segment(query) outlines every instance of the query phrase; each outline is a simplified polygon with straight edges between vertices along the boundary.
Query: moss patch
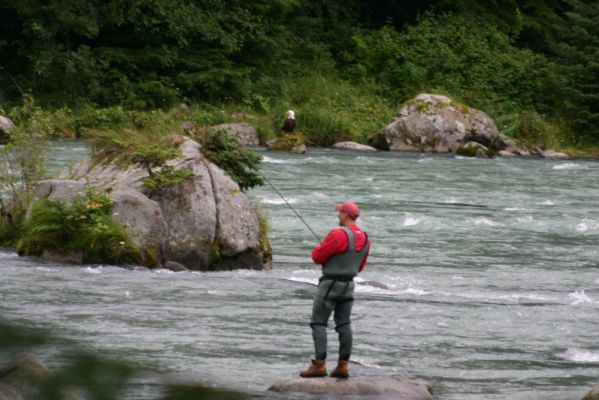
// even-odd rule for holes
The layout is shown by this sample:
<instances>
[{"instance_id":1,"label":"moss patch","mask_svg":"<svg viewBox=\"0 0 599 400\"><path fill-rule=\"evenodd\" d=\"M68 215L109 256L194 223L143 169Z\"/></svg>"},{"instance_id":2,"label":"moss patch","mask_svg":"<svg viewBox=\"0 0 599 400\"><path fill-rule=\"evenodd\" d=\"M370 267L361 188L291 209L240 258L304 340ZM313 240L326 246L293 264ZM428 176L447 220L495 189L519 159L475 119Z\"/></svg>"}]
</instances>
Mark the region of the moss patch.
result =
<instances>
[{"instance_id":1,"label":"moss patch","mask_svg":"<svg viewBox=\"0 0 599 400\"><path fill-rule=\"evenodd\" d=\"M296 134L285 134L278 138L272 146L272 150L288 151L297 146L304 144L304 140L300 135Z\"/></svg>"},{"instance_id":2,"label":"moss patch","mask_svg":"<svg viewBox=\"0 0 599 400\"><path fill-rule=\"evenodd\" d=\"M272 248L268 240L268 234L270 231L270 226L268 222L267 217L261 212L259 208L255 208L255 212L258 219L260 232L259 237L259 241L260 249L262 253L262 261L264 265L272 260Z\"/></svg>"},{"instance_id":3,"label":"moss patch","mask_svg":"<svg viewBox=\"0 0 599 400\"><path fill-rule=\"evenodd\" d=\"M218 264L223 261L222 252L222 244L220 240L216 239L213 243L211 249L209 259L209 264L211 265Z\"/></svg>"}]
</instances>

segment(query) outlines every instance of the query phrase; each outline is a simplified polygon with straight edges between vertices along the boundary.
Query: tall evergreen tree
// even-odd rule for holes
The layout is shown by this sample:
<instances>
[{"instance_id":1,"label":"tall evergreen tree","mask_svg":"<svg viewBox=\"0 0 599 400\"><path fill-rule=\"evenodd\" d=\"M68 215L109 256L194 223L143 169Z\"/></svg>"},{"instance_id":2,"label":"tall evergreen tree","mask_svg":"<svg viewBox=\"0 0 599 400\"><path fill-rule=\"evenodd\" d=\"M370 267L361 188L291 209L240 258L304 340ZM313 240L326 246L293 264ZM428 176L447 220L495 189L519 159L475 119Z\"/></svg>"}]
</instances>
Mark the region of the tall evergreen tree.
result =
<instances>
[{"instance_id":1,"label":"tall evergreen tree","mask_svg":"<svg viewBox=\"0 0 599 400\"><path fill-rule=\"evenodd\" d=\"M566 24L558 30L558 43L553 47L562 70L570 83L565 89L565 110L571 119L579 142L584 143L588 142L599 143L599 3L595 1L586 2L575 0L571 1L574 10L566 14Z\"/></svg>"}]
</instances>

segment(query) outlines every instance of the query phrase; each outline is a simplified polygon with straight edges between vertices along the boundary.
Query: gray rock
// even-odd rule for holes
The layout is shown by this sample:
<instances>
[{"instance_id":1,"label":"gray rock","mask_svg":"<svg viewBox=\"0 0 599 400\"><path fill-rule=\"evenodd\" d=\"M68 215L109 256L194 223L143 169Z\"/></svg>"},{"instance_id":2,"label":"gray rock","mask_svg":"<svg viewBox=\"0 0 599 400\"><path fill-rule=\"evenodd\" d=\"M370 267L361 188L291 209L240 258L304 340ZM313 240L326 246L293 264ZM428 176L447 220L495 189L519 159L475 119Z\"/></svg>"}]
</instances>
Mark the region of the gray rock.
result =
<instances>
[{"instance_id":1,"label":"gray rock","mask_svg":"<svg viewBox=\"0 0 599 400\"><path fill-rule=\"evenodd\" d=\"M182 265L178 263L172 261L168 261L164 264L164 268L171 271L176 272L184 272L189 270Z\"/></svg>"},{"instance_id":2,"label":"gray rock","mask_svg":"<svg viewBox=\"0 0 599 400\"><path fill-rule=\"evenodd\" d=\"M527 149L518 149L514 151L514 153L520 156L530 156L531 154L531 152Z\"/></svg>"},{"instance_id":3,"label":"gray rock","mask_svg":"<svg viewBox=\"0 0 599 400\"><path fill-rule=\"evenodd\" d=\"M210 127L208 131L223 131L232 136L236 137L242 145L249 146L255 146L259 145L259 138L256 129L250 125L245 123L232 123L230 124L223 124Z\"/></svg>"},{"instance_id":4,"label":"gray rock","mask_svg":"<svg viewBox=\"0 0 599 400\"><path fill-rule=\"evenodd\" d=\"M432 386L427 382L420 379L411 379L404 377L351 377L348 379L338 379L328 377L324 378L301 378L284 380L271 386L268 390L279 392L298 392L316 394L343 395L362 396L387 396L394 399L401 400L432 400Z\"/></svg>"},{"instance_id":5,"label":"gray rock","mask_svg":"<svg viewBox=\"0 0 599 400\"><path fill-rule=\"evenodd\" d=\"M225 261L229 261L233 258L234 262L246 268L258 269L262 266L261 253L246 249L259 249L259 223L255 212L246 195L240 190L238 185L219 168L211 163L209 170L213 180L213 190L215 197L217 218L219 222L216 231L216 239L220 245L220 254Z\"/></svg>"},{"instance_id":6,"label":"gray rock","mask_svg":"<svg viewBox=\"0 0 599 400\"><path fill-rule=\"evenodd\" d=\"M106 190L115 203L112 218L123 226L135 244L140 247L150 266L161 263L165 260L173 261L193 270L203 270L243 268L264 269L270 266L270 260L262 260L259 239L259 224L254 210L248 199L236 183L219 168L203 157L198 143L188 138L181 137L177 142L183 157L168 162L174 169L186 169L193 172L193 179L175 187L170 188L151 196L141 182L148 176L145 169L135 165L124 168L105 160L99 162L85 161L70 171L61 173L62 180L41 181L36 191L38 199L58 196L67 201L79 193L78 188L83 187L84 177L93 187ZM210 259L216 249L219 254L218 259Z\"/></svg>"},{"instance_id":7,"label":"gray rock","mask_svg":"<svg viewBox=\"0 0 599 400\"><path fill-rule=\"evenodd\" d=\"M489 158L489 149L479 143L475 142L469 142L459 147L456 151L456 154L461 156L483 158Z\"/></svg>"},{"instance_id":8,"label":"gray rock","mask_svg":"<svg viewBox=\"0 0 599 400\"><path fill-rule=\"evenodd\" d=\"M511 151L518 149L516 145L506 137L500 134L494 122L486 113L454 101L444 96L428 94L420 94L415 98L404 103L394 121L370 139L373 146L381 150L428 151L443 153L455 152L459 147L468 142L477 142L489 148L494 152L507 149Z\"/></svg>"},{"instance_id":9,"label":"gray rock","mask_svg":"<svg viewBox=\"0 0 599 400\"><path fill-rule=\"evenodd\" d=\"M197 270L210 270L210 256L216 236L216 228L219 222L216 213L216 205L212 179L207 166L210 162L201 160L187 160L177 168L187 168L194 172L193 180L168 190L156 199L160 206L163 217L168 227L168 234L162 238L164 242L164 258L178 262L190 269Z\"/></svg>"},{"instance_id":10,"label":"gray rock","mask_svg":"<svg viewBox=\"0 0 599 400\"><path fill-rule=\"evenodd\" d=\"M498 156L506 158L510 158L516 156L516 154L505 150L502 150L497 153Z\"/></svg>"},{"instance_id":11,"label":"gray rock","mask_svg":"<svg viewBox=\"0 0 599 400\"><path fill-rule=\"evenodd\" d=\"M336 143L331 147L333 148L341 150L363 151L377 151L374 147L357 143L355 142L350 141L346 141L344 142L340 142Z\"/></svg>"},{"instance_id":12,"label":"gray rock","mask_svg":"<svg viewBox=\"0 0 599 400\"><path fill-rule=\"evenodd\" d=\"M68 203L70 203L74 198L85 194L85 180L79 180L77 181L73 180L50 179L48 180L43 180L38 182L34 192L35 199L53 199L62 201ZM33 203L26 212L26 218L30 218L33 208ZM53 258L50 254L47 259L49 260L53 260Z\"/></svg>"},{"instance_id":13,"label":"gray rock","mask_svg":"<svg viewBox=\"0 0 599 400\"><path fill-rule=\"evenodd\" d=\"M5 133L9 133L11 129L15 127L14 123L7 117L0 115L0 131L4 132Z\"/></svg>"},{"instance_id":14,"label":"gray rock","mask_svg":"<svg viewBox=\"0 0 599 400\"><path fill-rule=\"evenodd\" d=\"M595 385L582 399L583 400L599 400L599 385Z\"/></svg>"},{"instance_id":15,"label":"gray rock","mask_svg":"<svg viewBox=\"0 0 599 400\"><path fill-rule=\"evenodd\" d=\"M44 250L41 256L41 258L45 260L59 263L72 264L83 264L83 252L73 252L73 251L66 253L60 253L53 251L48 250Z\"/></svg>"},{"instance_id":16,"label":"gray rock","mask_svg":"<svg viewBox=\"0 0 599 400\"><path fill-rule=\"evenodd\" d=\"M29 353L23 353L18 355L5 365L0 368L0 400L39 400L45 398L41 389L48 379L49 375L48 371L44 364L35 356ZM76 400L77 398L71 394L67 393L63 393L61 397L64 400Z\"/></svg>"},{"instance_id":17,"label":"gray rock","mask_svg":"<svg viewBox=\"0 0 599 400\"><path fill-rule=\"evenodd\" d=\"M301 144L291 148L290 151L292 153L301 154L305 154L307 150L307 148L305 144Z\"/></svg>"},{"instance_id":18,"label":"gray rock","mask_svg":"<svg viewBox=\"0 0 599 400\"><path fill-rule=\"evenodd\" d=\"M359 282L356 282L360 285L374 287L376 288L388 290L389 288L388 286L381 282L377 281L363 281Z\"/></svg>"},{"instance_id":19,"label":"gray rock","mask_svg":"<svg viewBox=\"0 0 599 400\"><path fill-rule=\"evenodd\" d=\"M64 201L71 201L75 197L79 196L85 193L85 180L68 180L50 179L48 180L43 180L38 183L35 189L35 197L40 198L46 198Z\"/></svg>"},{"instance_id":20,"label":"gray rock","mask_svg":"<svg viewBox=\"0 0 599 400\"><path fill-rule=\"evenodd\" d=\"M163 245L162 238L166 237L168 233L168 227L159 204L133 188L125 188L121 187L115 192L111 193L111 197L115 200L113 208L112 218L125 228L131 237L134 243L142 248L154 258L158 262L159 258L163 251Z\"/></svg>"},{"instance_id":21,"label":"gray rock","mask_svg":"<svg viewBox=\"0 0 599 400\"><path fill-rule=\"evenodd\" d=\"M570 157L565 153L561 152L557 152L553 150L545 150L540 153L541 157L548 159L569 159Z\"/></svg>"}]
</instances>

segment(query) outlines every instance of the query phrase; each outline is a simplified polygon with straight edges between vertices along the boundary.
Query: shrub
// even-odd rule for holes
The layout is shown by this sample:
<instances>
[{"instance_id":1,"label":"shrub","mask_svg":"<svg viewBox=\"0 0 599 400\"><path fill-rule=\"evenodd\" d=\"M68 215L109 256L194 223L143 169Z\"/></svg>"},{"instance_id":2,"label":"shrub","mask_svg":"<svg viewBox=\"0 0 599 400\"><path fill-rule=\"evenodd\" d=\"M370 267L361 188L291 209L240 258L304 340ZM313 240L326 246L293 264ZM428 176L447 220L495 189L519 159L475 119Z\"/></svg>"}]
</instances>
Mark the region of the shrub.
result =
<instances>
[{"instance_id":1,"label":"shrub","mask_svg":"<svg viewBox=\"0 0 599 400\"><path fill-rule=\"evenodd\" d=\"M574 143L574 137L571 132L566 129L564 125L558 121L554 122L549 120L535 111L529 110L516 113L512 113L501 115L496 121L501 132L519 141L521 145L530 148L537 146L545 148L559 149L567 143Z\"/></svg>"},{"instance_id":2,"label":"shrub","mask_svg":"<svg viewBox=\"0 0 599 400\"><path fill-rule=\"evenodd\" d=\"M163 192L168 188L177 186L188 181L193 178L194 174L193 171L184 169L176 169L171 166L163 165L159 172L153 173L150 177L143 179L143 185L151 191L149 197L155 196Z\"/></svg>"},{"instance_id":3,"label":"shrub","mask_svg":"<svg viewBox=\"0 0 599 400\"><path fill-rule=\"evenodd\" d=\"M302 136L297 134L292 133L284 134L273 143L271 147L274 150L289 151L295 147L304 144L304 140Z\"/></svg>"},{"instance_id":4,"label":"shrub","mask_svg":"<svg viewBox=\"0 0 599 400\"><path fill-rule=\"evenodd\" d=\"M84 196L76 198L71 205L55 199L45 199L39 200L34 203L30 219L25 221L20 239L17 244L19 254L40 256L45 250L66 254L73 252L82 254L83 263L99 263L103 262L115 264L128 263L141 263L142 257L139 248L133 244L123 228L110 218L113 202L104 194L89 188Z\"/></svg>"},{"instance_id":5,"label":"shrub","mask_svg":"<svg viewBox=\"0 0 599 400\"><path fill-rule=\"evenodd\" d=\"M272 260L272 248L268 240L268 235L270 231L270 227L267 216L257 207L254 209L258 220L260 232L259 239L260 250L262 251L262 262L266 263Z\"/></svg>"},{"instance_id":6,"label":"shrub","mask_svg":"<svg viewBox=\"0 0 599 400\"><path fill-rule=\"evenodd\" d=\"M44 132L48 132L47 114L43 113L35 105L32 99L28 99L23 106L16 109L14 115L18 125L10 131L10 143L0 148L0 244L13 246L20 233L20 224L31 202L37 182L45 177L46 172L45 163L45 137Z\"/></svg>"},{"instance_id":7,"label":"shrub","mask_svg":"<svg viewBox=\"0 0 599 400\"><path fill-rule=\"evenodd\" d=\"M202 147L202 154L226 172L240 187L243 190L264 184L264 180L258 169L262 157L252 150L242 146L235 137L231 136L223 131L208 131L200 140Z\"/></svg>"},{"instance_id":8,"label":"shrub","mask_svg":"<svg viewBox=\"0 0 599 400\"><path fill-rule=\"evenodd\" d=\"M305 110L302 114L302 121L301 130L305 137L308 144L327 147L332 145L338 142L352 139L349 126L347 121L341 118L335 113L313 109Z\"/></svg>"}]
</instances>

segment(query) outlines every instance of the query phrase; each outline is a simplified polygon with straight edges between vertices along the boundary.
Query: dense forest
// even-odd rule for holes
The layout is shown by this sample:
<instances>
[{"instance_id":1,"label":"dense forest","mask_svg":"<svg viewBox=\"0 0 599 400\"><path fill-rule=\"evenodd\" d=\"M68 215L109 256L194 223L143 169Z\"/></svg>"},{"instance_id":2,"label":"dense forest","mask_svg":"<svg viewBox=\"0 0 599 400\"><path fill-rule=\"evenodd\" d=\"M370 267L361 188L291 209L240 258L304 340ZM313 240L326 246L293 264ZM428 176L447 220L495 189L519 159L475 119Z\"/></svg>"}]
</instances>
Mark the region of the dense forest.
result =
<instances>
[{"instance_id":1,"label":"dense forest","mask_svg":"<svg viewBox=\"0 0 599 400\"><path fill-rule=\"evenodd\" d=\"M371 1L339 0L19 0L0 2L0 106L6 111L30 94L45 108L118 107L127 110L164 109L183 102L216 106L230 104L264 114L278 115L291 106L304 117L305 127L335 125L329 130L354 137L370 133L389 121L398 105L421 91L444 94L485 111L498 121L501 130L512 137L537 139L549 133L567 145L584 146L599 144L599 2L588 0L499 0L484 2L473 0L375 0Z\"/></svg>"}]
</instances>

